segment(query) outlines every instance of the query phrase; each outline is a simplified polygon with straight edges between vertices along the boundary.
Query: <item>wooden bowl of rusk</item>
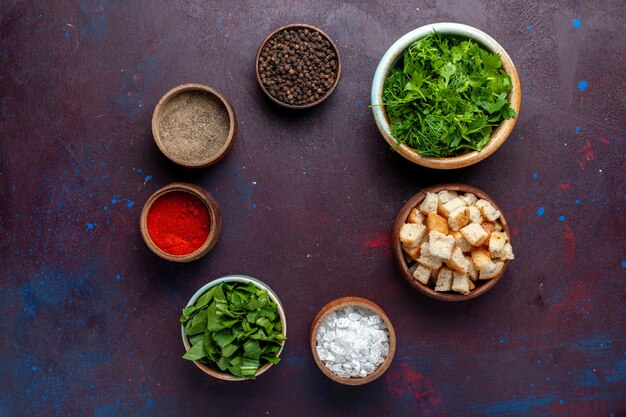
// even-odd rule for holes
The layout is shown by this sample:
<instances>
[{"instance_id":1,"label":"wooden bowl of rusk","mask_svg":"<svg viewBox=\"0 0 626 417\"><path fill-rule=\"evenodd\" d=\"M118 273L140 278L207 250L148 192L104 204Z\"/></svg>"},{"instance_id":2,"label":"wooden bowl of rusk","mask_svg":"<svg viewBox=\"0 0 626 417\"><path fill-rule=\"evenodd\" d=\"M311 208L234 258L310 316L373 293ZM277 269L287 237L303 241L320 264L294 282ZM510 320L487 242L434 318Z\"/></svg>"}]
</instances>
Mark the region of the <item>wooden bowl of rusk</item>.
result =
<instances>
[{"instance_id":1,"label":"wooden bowl of rusk","mask_svg":"<svg viewBox=\"0 0 626 417\"><path fill-rule=\"evenodd\" d=\"M510 229L504 215L492 197L476 187L458 183L447 183L424 188L408 200L398 214L392 229L392 253L403 277L412 287L431 298L443 301L462 301L478 297L493 288L501 279L510 260L514 258L512 250ZM467 209L460 205L459 199L463 201ZM420 244L413 244L419 238ZM468 220L463 216L468 212Z\"/></svg>"},{"instance_id":2,"label":"wooden bowl of rusk","mask_svg":"<svg viewBox=\"0 0 626 417\"><path fill-rule=\"evenodd\" d=\"M320 370L329 378L338 383L351 386L367 384L380 377L389 367L394 357L396 346L396 337L394 329L388 317L380 307L371 301L360 297L348 296L331 301L321 309L313 320L310 333L310 347L315 361ZM381 336L380 330L385 334L386 342L380 341L365 346L369 354L379 354L376 346L378 342L387 352L379 358L380 363L376 364L365 362L363 369L367 374L362 376L341 376L331 370L328 358L322 358L318 349L323 349L324 339L321 333L332 327L331 319L337 319L339 315L346 315L345 320L350 320L350 326L365 323L375 323L371 326L378 326L374 331L366 330L361 333L363 338ZM342 340L344 348L347 340ZM335 339L336 343L341 342ZM369 371L365 370L369 366ZM376 317L380 317L379 321Z\"/></svg>"}]
</instances>

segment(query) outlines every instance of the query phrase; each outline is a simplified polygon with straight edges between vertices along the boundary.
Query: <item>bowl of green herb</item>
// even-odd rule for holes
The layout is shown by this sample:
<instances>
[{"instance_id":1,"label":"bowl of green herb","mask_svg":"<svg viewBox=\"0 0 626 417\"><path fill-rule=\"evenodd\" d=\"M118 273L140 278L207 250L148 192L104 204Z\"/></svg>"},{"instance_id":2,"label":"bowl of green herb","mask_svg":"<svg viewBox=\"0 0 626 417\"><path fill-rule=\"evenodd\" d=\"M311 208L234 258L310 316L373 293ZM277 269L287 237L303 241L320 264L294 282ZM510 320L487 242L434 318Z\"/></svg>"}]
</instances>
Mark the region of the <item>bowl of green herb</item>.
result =
<instances>
[{"instance_id":1,"label":"bowl of green herb","mask_svg":"<svg viewBox=\"0 0 626 417\"><path fill-rule=\"evenodd\" d=\"M183 342L186 350L183 358L192 361L204 372L219 379L230 381L238 381L252 379L265 372L270 366L279 362L279 357L286 339L286 321L283 308L276 294L264 283L254 278L243 275L229 275L210 282L199 289L189 301L180 318Z\"/></svg>"},{"instance_id":2,"label":"bowl of green herb","mask_svg":"<svg viewBox=\"0 0 626 417\"><path fill-rule=\"evenodd\" d=\"M389 48L381 60L374 75L371 97L373 113L379 131L392 148L405 158L419 165L439 169L453 169L472 165L488 157L504 143L515 125L520 106L521 92L518 74L509 55L493 38L476 28L456 23L436 23L418 28L404 35Z\"/></svg>"}]
</instances>

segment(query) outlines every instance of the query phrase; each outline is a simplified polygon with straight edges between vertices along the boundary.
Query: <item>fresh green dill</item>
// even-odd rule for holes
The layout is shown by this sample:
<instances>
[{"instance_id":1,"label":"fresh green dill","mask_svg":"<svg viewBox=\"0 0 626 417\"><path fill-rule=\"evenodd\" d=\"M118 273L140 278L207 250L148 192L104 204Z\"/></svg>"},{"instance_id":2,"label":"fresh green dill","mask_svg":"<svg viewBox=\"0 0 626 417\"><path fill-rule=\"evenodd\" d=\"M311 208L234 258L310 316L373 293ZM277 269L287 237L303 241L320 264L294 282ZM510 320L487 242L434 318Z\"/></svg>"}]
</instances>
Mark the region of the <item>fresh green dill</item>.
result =
<instances>
[{"instance_id":1,"label":"fresh green dill","mask_svg":"<svg viewBox=\"0 0 626 417\"><path fill-rule=\"evenodd\" d=\"M503 120L517 116L506 97L512 88L510 76L502 69L500 56L483 49L474 41L433 32L411 44L385 80L383 91L383 101L394 138L426 157L451 157L471 151L480 151L489 140L493 130Z\"/></svg>"}]
</instances>

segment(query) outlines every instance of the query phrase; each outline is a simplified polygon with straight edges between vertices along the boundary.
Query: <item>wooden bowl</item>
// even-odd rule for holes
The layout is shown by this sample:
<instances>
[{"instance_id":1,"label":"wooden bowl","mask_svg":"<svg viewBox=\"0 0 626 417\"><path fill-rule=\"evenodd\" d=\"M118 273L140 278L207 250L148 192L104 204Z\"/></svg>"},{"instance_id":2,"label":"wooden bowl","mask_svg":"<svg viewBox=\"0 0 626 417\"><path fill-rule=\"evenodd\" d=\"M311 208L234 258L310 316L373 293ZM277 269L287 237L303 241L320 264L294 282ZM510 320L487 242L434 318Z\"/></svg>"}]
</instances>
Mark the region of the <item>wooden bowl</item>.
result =
<instances>
[{"instance_id":1,"label":"wooden bowl","mask_svg":"<svg viewBox=\"0 0 626 417\"><path fill-rule=\"evenodd\" d=\"M155 142L163 154L172 161L182 166L190 168L203 168L216 163L224 158L233 146L236 134L236 116L229 102L220 94L210 87L200 84L189 83L178 86L167 92L160 100L154 109L152 120L152 131ZM229 119L219 121L221 129L228 132L223 144L218 148L201 152L197 149L198 145L187 144L194 147L189 152L195 153L193 157L183 159L179 153L172 148L176 145L182 146L180 141L174 142L171 138L167 138L163 133L161 124L170 111L173 113L174 100L181 101L185 98L188 103L193 94L200 94L207 100L199 113L196 117L203 118L201 122L178 120L177 125L187 131L192 131L195 123L206 123L208 119L218 121L220 117L215 110L220 108L226 111Z\"/></svg>"},{"instance_id":2,"label":"wooden bowl","mask_svg":"<svg viewBox=\"0 0 626 417\"><path fill-rule=\"evenodd\" d=\"M255 278L244 275L228 275L209 282L202 287L194 294L186 305L187 307L196 302L196 300L210 288L223 282L238 282L247 283L251 282L259 288L267 290L270 299L277 305L277 309L281 320L282 328L282 336L287 337L287 326L285 313L281 302L271 288L261 281ZM195 365L208 375L226 381L243 381L248 379L240 377L211 368L199 361L193 361ZM191 346L184 330L184 326L181 324L181 331L184 347L187 352ZM254 375L257 377L267 371L273 364L269 362L261 366ZM283 345L276 356L278 357L284 348L284 341Z\"/></svg>"},{"instance_id":3,"label":"wooden bowl","mask_svg":"<svg viewBox=\"0 0 626 417\"><path fill-rule=\"evenodd\" d=\"M508 224L502 211L491 197L479 189L468 185L457 183L446 183L424 188L408 200L399 213L394 223L392 230L392 253L404 279L414 288L426 295L432 298L443 301L463 301L477 297L483 294L492 288L499 282L505 271L509 261L504 261L504 267L501 274L494 278L483 281L479 280L475 282L476 288L472 290L469 295L453 293L438 292L431 288L415 280L412 275L404 258L403 251L399 238L400 229L406 221L412 209L420 205L428 192L436 193L445 190L455 191L464 193L468 192L472 193L480 199L484 199L490 202L501 214L499 220L502 225L503 229L507 234L511 243L511 236Z\"/></svg>"},{"instance_id":4,"label":"wooden bowl","mask_svg":"<svg viewBox=\"0 0 626 417\"><path fill-rule=\"evenodd\" d=\"M219 208L216 202L210 193L199 186L187 183L177 182L165 186L156 191L146 202L142 210L140 218L140 228L143 239L150 250L162 258L170 261L179 262L189 262L199 259L207 253L214 247L218 240L221 232L221 217ZM198 198L206 207L209 213L210 219L210 227L209 234L205 242L199 248L192 252L184 255L174 255L166 252L157 246L152 239L148 231L147 220L148 222L148 214L155 201L164 195L172 192L187 192Z\"/></svg>"},{"instance_id":5,"label":"wooden bowl","mask_svg":"<svg viewBox=\"0 0 626 417\"><path fill-rule=\"evenodd\" d=\"M306 109L318 105L329 97L332 93L337 85L340 78L342 68L338 49L330 36L320 29L314 26L302 23L296 23L283 26L275 30L265 37L258 50L255 64L257 81L264 94L273 102L280 106L291 109ZM261 54L263 49L269 40L275 35L283 31L291 29L299 29L304 28L318 32L319 34L329 42L336 56L337 63L336 76L333 84L329 90L319 99L311 103L300 105L295 105L283 102L272 96L262 83L259 67Z\"/></svg>"},{"instance_id":6,"label":"wooden bowl","mask_svg":"<svg viewBox=\"0 0 626 417\"><path fill-rule=\"evenodd\" d=\"M500 55L503 69L511 77L512 89L507 98L511 107L519 115L521 96L521 88L518 74L511 59L503 47L487 34L473 27L456 23L436 23L420 27L404 35L389 48L381 60L374 75L371 96L372 109L375 121L380 132L389 145L402 156L415 164L436 169L455 169L475 164L486 158L493 153L506 141L516 122L517 117L504 120L492 134L491 138L480 152L474 151L453 157L444 157L440 158L424 157L407 145L399 143L392 135L390 124L385 111L382 96L385 79L405 50L415 41L430 34L434 30L444 35L453 35L472 39L489 51Z\"/></svg>"},{"instance_id":7,"label":"wooden bowl","mask_svg":"<svg viewBox=\"0 0 626 417\"><path fill-rule=\"evenodd\" d=\"M330 302L321 309L315 317L312 324L310 334L310 347L315 361L320 370L333 381L346 385L363 385L373 381L382 375L389 367L393 359L396 348L396 337L394 329L388 317L380 307L371 301L363 298L350 296L340 298ZM364 377L347 378L338 376L328 369L319 357L316 349L317 345L316 337L320 326L324 320L333 312L346 307L361 307L372 311L379 315L387 327L389 334L389 351L385 360L378 368L368 375Z\"/></svg>"}]
</instances>

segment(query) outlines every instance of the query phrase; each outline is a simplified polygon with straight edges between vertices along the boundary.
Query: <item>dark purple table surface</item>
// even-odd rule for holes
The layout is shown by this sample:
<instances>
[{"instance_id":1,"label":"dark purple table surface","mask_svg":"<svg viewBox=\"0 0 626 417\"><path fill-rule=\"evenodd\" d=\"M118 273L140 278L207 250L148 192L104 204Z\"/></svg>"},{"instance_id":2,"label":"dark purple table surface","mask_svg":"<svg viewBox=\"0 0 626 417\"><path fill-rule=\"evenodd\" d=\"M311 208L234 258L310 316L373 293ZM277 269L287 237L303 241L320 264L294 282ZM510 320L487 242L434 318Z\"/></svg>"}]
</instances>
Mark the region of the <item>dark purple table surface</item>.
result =
<instances>
[{"instance_id":1,"label":"dark purple table surface","mask_svg":"<svg viewBox=\"0 0 626 417\"><path fill-rule=\"evenodd\" d=\"M626 416L625 242L625 10L622 1L580 2L418 1L308 2L88 1L3 1L0 10L0 416L162 416L185 415L238 416ZM423 24L453 20L483 29L504 46L517 66L523 90L520 116L511 137L493 156L473 167L447 172L418 168L392 152L380 136L368 106L373 73L385 50L401 35ZM416 292L403 280L390 255L390 230L398 209L422 187L449 181L465 182L492 194L510 220L516 257L495 289L475 300L452 304L437 303ZM288 315L288 338L280 363L254 382L224 383L210 378L184 359L178 319L181 308L199 287L216 277L234 273L248 274L266 282L279 294ZM308 347L308 330L316 312L329 301L347 294L369 298L386 310L399 336L395 360L385 376L364 387L344 387L329 380L317 369ZM254 56L263 37L280 25L301 21L320 26L337 42L343 65L342 78L333 95L319 107L291 115L271 105L255 83ZM153 142L150 125L154 105L168 89L190 81L210 85L229 98L238 116L239 133L233 151L217 166L193 171L179 168L162 156ZM189 181L203 186L216 197L224 216L221 240L210 254L193 264L171 264L151 254L141 239L138 224L142 204L157 188L174 181Z\"/></svg>"}]
</instances>

